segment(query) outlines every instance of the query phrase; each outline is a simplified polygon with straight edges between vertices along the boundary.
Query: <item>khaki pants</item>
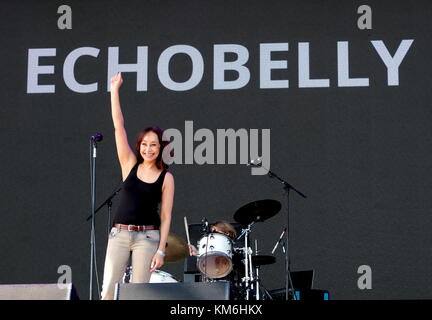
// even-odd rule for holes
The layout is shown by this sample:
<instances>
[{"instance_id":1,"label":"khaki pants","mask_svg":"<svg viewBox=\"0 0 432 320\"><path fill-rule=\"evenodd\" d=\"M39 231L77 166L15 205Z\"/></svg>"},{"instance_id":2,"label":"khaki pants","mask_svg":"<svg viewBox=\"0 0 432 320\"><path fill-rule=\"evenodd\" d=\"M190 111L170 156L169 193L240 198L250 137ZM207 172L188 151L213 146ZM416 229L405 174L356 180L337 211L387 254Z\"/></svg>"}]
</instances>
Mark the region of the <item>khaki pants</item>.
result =
<instances>
[{"instance_id":1,"label":"khaki pants","mask_svg":"<svg viewBox=\"0 0 432 320\"><path fill-rule=\"evenodd\" d=\"M132 252L132 266L133 274L131 283L144 283L149 282L151 274L150 269L151 261L158 248L160 236L159 230L149 230L138 232L112 228L109 237L105 261L102 294L102 300L110 300L114 299L115 288L115 284L121 282L123 276L130 256L130 252Z\"/></svg>"}]
</instances>

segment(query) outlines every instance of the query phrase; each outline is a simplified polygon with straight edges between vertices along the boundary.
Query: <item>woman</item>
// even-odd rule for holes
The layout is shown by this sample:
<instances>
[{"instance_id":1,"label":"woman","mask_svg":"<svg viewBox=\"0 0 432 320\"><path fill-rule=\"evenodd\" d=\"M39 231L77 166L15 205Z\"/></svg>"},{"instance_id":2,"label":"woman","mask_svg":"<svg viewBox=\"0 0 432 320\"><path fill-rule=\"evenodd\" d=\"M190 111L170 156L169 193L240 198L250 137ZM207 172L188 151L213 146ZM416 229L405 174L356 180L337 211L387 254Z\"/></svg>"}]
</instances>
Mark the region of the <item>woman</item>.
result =
<instances>
[{"instance_id":1,"label":"woman","mask_svg":"<svg viewBox=\"0 0 432 320\"><path fill-rule=\"evenodd\" d=\"M111 101L112 115L115 131L115 138L118 156L121 168L123 184L119 206L113 222L113 227L109 236L105 263L102 296L103 300L114 299L115 284L121 281L131 253L132 253L132 267L133 271L132 282L137 283L149 282L150 277L152 272L161 267L164 263L165 249L170 227L174 195L174 179L171 173L167 172L168 166L163 162L162 153L166 143L162 141L162 130L157 127L148 128L139 133L135 146L135 153L129 145L120 104L119 91L123 81L120 72L111 79Z\"/></svg>"}]
</instances>

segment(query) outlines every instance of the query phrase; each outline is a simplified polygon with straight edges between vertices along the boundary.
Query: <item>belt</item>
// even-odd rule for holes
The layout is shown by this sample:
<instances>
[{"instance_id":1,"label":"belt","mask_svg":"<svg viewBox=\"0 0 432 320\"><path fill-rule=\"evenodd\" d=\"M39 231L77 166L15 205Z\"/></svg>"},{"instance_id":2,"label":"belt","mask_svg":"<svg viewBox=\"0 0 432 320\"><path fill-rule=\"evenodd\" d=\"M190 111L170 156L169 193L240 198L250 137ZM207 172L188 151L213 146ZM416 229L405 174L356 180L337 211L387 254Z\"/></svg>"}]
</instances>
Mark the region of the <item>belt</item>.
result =
<instances>
[{"instance_id":1,"label":"belt","mask_svg":"<svg viewBox=\"0 0 432 320\"><path fill-rule=\"evenodd\" d=\"M137 232L141 231L150 230L156 230L160 229L156 226L152 225L147 225L139 226L133 225L115 224L114 227L120 229Z\"/></svg>"}]
</instances>

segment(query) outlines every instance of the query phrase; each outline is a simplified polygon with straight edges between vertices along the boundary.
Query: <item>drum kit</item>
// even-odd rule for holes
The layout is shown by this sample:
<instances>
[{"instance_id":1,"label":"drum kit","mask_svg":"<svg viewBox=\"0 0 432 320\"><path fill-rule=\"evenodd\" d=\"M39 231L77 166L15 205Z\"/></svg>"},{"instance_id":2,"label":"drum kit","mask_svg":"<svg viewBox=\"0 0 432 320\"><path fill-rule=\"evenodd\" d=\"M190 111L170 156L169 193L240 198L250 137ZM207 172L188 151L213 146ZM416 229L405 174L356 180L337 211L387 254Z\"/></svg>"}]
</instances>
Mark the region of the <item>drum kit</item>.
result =
<instances>
[{"instance_id":1,"label":"drum kit","mask_svg":"<svg viewBox=\"0 0 432 320\"><path fill-rule=\"evenodd\" d=\"M260 282L259 271L261 266L269 265L276 263L276 258L271 255L258 255L257 248L254 253L251 247L250 240L253 225L258 222L263 222L277 214L281 209L281 203L275 200L268 199L250 202L237 210L232 218L241 226L241 234L233 238L209 228L204 225L197 246L197 266L203 282L230 281L234 300L259 300L272 299L270 295ZM170 263L181 261L190 255L188 243L182 238L170 233L167 242L165 262ZM172 275L157 269L151 276L150 283L178 282ZM124 278L124 282L128 282L128 277L132 273L129 266ZM189 240L188 230L186 230L187 235Z\"/></svg>"}]
</instances>

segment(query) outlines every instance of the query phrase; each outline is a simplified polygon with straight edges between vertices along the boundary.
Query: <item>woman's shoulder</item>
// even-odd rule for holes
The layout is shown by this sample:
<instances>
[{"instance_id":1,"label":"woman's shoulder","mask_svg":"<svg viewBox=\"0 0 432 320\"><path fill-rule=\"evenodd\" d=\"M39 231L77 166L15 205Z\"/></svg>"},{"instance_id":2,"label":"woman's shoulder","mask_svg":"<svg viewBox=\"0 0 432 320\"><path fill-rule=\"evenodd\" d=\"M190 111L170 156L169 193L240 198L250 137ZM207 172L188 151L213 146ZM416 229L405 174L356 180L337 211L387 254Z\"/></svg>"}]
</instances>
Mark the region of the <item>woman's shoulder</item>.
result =
<instances>
[{"instance_id":1,"label":"woman's shoulder","mask_svg":"<svg viewBox=\"0 0 432 320\"><path fill-rule=\"evenodd\" d=\"M164 170L164 174L163 185L172 184L174 184L174 177L173 175L170 171Z\"/></svg>"},{"instance_id":2,"label":"woman's shoulder","mask_svg":"<svg viewBox=\"0 0 432 320\"><path fill-rule=\"evenodd\" d=\"M173 174L169 171L168 170L164 170L165 172L165 179L170 179L174 180L174 178Z\"/></svg>"}]
</instances>

